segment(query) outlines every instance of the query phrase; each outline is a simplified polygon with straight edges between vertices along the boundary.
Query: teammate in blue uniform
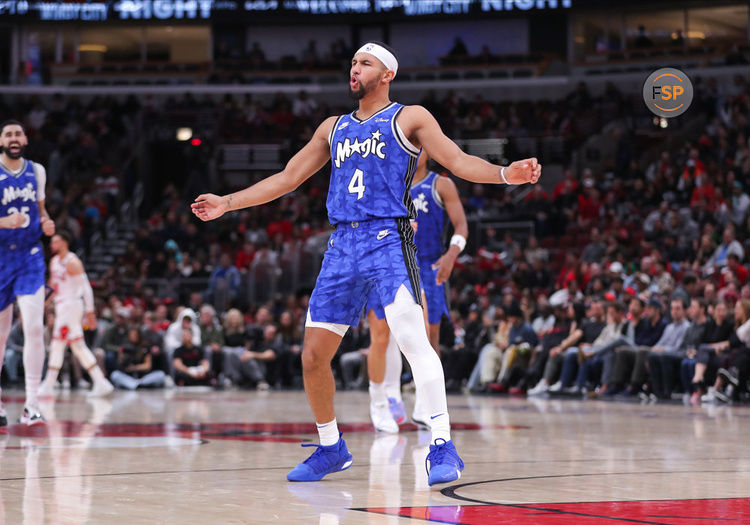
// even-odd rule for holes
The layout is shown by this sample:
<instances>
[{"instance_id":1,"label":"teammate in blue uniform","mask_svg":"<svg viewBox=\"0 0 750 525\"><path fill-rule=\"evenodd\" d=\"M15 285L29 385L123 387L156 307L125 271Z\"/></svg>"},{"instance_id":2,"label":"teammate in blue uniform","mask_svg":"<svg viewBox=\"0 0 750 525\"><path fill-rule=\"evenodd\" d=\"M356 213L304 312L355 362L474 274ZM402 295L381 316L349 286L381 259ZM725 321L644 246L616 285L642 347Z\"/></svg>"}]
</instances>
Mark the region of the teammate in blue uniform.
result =
<instances>
[{"instance_id":1,"label":"teammate in blue uniform","mask_svg":"<svg viewBox=\"0 0 750 525\"><path fill-rule=\"evenodd\" d=\"M398 70L397 58L387 46L370 42L360 48L352 58L349 87L351 95L359 101L359 108L350 114L326 119L316 130L311 140L289 161L284 170L238 192L224 196L204 194L197 197L191 209L202 220L216 219L228 211L264 204L291 192L331 161L331 176L327 204L329 219L334 228L309 305L302 358L305 389L318 427L320 443L310 457L287 474L290 481L314 481L351 466L352 459L338 430L334 409L335 381L329 364L349 326L357 324L369 292L375 288L381 300L389 327L414 372L415 385L424 392L431 423L432 441L427 459L430 485L457 480L464 466L452 442L441 362L430 344L424 325L420 288L411 220L416 216L409 189L421 148L455 175L479 183L535 184L542 172L536 159L527 159L503 168L466 154L444 135L433 116L421 106L403 106L389 100L389 87Z\"/></svg>"},{"instance_id":2,"label":"teammate in blue uniform","mask_svg":"<svg viewBox=\"0 0 750 525\"><path fill-rule=\"evenodd\" d=\"M416 230L414 238L427 319L429 340L432 346L439 355L439 339L440 323L443 315L450 315L447 300L448 287L447 280L458 256L465 247L468 228L464 210L455 185L451 180L427 169L428 155L421 153L410 192L417 213ZM368 354L368 371L370 382L370 416L376 429L385 432L398 432L398 425L406 420L406 416L400 390L400 379L402 368L401 356L395 338L390 337L383 308L376 295L372 294L368 300L371 345ZM412 421L422 427L429 427L429 420L422 393L417 389ZM452 224L454 233L446 250L448 224L446 214Z\"/></svg>"},{"instance_id":3,"label":"teammate in blue uniform","mask_svg":"<svg viewBox=\"0 0 750 525\"><path fill-rule=\"evenodd\" d=\"M3 360L6 342L11 328L14 302L18 301L24 335L23 359L25 375L26 402L19 422L29 425L44 423L43 418L37 406L37 392L41 378L45 354L43 331L45 268L44 254L40 239L42 233L48 236L54 235L55 226L45 210L45 195L46 173L42 166L23 158L23 151L28 142L23 126L18 121L5 121L0 128L0 229L0 367ZM7 425L7 414L0 404L0 426Z\"/></svg>"}]
</instances>

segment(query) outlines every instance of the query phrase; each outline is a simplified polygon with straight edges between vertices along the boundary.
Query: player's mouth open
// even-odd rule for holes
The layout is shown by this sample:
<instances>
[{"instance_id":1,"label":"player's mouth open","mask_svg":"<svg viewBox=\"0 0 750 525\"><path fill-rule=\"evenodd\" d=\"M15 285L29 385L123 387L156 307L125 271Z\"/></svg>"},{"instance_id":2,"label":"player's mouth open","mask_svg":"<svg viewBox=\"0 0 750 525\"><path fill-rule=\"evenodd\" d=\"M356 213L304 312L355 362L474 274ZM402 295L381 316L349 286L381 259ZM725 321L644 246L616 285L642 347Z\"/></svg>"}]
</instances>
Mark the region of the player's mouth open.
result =
<instances>
[{"instance_id":1,"label":"player's mouth open","mask_svg":"<svg viewBox=\"0 0 750 525\"><path fill-rule=\"evenodd\" d=\"M353 88L357 87L359 83L357 79L355 77L351 77L350 82L350 87Z\"/></svg>"}]
</instances>

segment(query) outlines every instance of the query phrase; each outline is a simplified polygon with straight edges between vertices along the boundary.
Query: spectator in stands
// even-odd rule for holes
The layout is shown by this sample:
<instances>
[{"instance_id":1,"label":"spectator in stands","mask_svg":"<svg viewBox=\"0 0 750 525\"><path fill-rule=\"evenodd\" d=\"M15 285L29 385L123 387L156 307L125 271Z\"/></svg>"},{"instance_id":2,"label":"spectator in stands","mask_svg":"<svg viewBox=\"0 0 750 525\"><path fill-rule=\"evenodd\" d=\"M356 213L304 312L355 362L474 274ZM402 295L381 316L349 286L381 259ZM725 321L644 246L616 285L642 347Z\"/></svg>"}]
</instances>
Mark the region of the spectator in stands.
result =
<instances>
[{"instance_id":1,"label":"spectator in stands","mask_svg":"<svg viewBox=\"0 0 750 525\"><path fill-rule=\"evenodd\" d=\"M541 343L533 352L528 366L523 372L523 378L512 387L519 393L529 387L528 394L533 396L546 394L550 385L548 379L544 377L544 373L550 350L560 345L570 333L574 320L579 324L584 316L584 308L582 304L578 303L568 306L560 295L556 293L550 299L550 304L553 308L553 313L555 320L553 327L541 338Z\"/></svg>"},{"instance_id":2,"label":"spectator in stands","mask_svg":"<svg viewBox=\"0 0 750 525\"><path fill-rule=\"evenodd\" d=\"M117 368L118 358L119 353L128 342L128 335L130 312L128 308L120 306L116 309L114 317L114 323L105 333L101 341L101 347L95 348L94 353L97 358L98 364L105 371L107 375Z\"/></svg>"},{"instance_id":3,"label":"spectator in stands","mask_svg":"<svg viewBox=\"0 0 750 525\"><path fill-rule=\"evenodd\" d=\"M627 384L626 390L621 394L626 397L640 394L647 377L647 371L646 364L650 353L678 353L691 322L686 317L684 304L681 299L673 299L670 305L670 310L672 322L665 327L661 336L654 346L628 347L621 347L617 349L612 376L612 383L617 386Z\"/></svg>"},{"instance_id":4,"label":"spectator in stands","mask_svg":"<svg viewBox=\"0 0 750 525\"><path fill-rule=\"evenodd\" d=\"M283 355L284 362L279 362L279 367L282 381L284 386L301 386L297 380L301 378L302 373L301 362L302 334L299 324L295 322L293 314L289 309L280 314L278 329L280 339L282 344L289 350Z\"/></svg>"},{"instance_id":5,"label":"spectator in stands","mask_svg":"<svg viewBox=\"0 0 750 525\"><path fill-rule=\"evenodd\" d=\"M726 354L722 354L729 347L725 344L731 337L734 330L734 320L728 316L728 307L726 303L720 301L713 307L710 319L703 338L693 354L694 360L692 378L688 391L692 394L690 401L695 405L699 404L702 395L706 393L706 385L714 382L722 361ZM684 365L690 370L690 361Z\"/></svg>"},{"instance_id":6,"label":"spectator in stands","mask_svg":"<svg viewBox=\"0 0 750 525\"><path fill-rule=\"evenodd\" d=\"M279 343L277 338L276 327L272 325L268 325L264 330L264 335L257 348L257 351L246 348L240 355L232 354L231 358L234 362L233 368L238 369L240 374L239 381L240 384L247 384L261 391L269 390L270 386L267 380L267 365L276 359L276 355L281 351Z\"/></svg>"},{"instance_id":7,"label":"spectator in stands","mask_svg":"<svg viewBox=\"0 0 750 525\"><path fill-rule=\"evenodd\" d=\"M594 227L591 230L590 242L585 246L581 255L581 260L588 263L591 263L600 261L604 255L607 246L604 243L600 232L598 228Z\"/></svg>"},{"instance_id":8,"label":"spectator in stands","mask_svg":"<svg viewBox=\"0 0 750 525\"><path fill-rule=\"evenodd\" d=\"M165 385L167 377L163 370L154 370L152 354L140 331L137 327L131 327L128 331L128 343L122 347L118 353L118 366L110 376L112 383L119 388L134 390L140 387L148 387L159 388Z\"/></svg>"},{"instance_id":9,"label":"spectator in stands","mask_svg":"<svg viewBox=\"0 0 750 525\"><path fill-rule=\"evenodd\" d=\"M521 308L514 303L504 312L507 320L507 334L503 333L506 327L498 327L499 337L495 337L493 343L482 349L482 359L478 364L480 368L480 385L486 385L493 382L501 383L506 389L511 379L505 376L517 359L527 365L532 351L539 342L538 336L529 323L524 320Z\"/></svg>"},{"instance_id":10,"label":"spectator in stands","mask_svg":"<svg viewBox=\"0 0 750 525\"><path fill-rule=\"evenodd\" d=\"M750 300L741 300L736 302L734 311L735 327L728 340L718 343L714 346L717 352L723 352L721 364L714 384L700 400L705 403L726 403L736 399L740 391L746 391L748 378L750 380L750 352L748 348L750 344Z\"/></svg>"},{"instance_id":11,"label":"spectator in stands","mask_svg":"<svg viewBox=\"0 0 750 525\"><path fill-rule=\"evenodd\" d=\"M678 380L678 374L682 374L681 369L685 361L691 357L695 357L696 349L710 337L712 328L711 323L706 316L706 305L704 301L697 298L692 298L687 313L687 318L691 322L680 346L675 350L652 351L648 356L648 368L651 381L652 393L659 399L667 400L671 398L673 390L682 382ZM726 316L726 306L721 302L719 321ZM685 392L691 391L689 383Z\"/></svg>"},{"instance_id":12,"label":"spectator in stands","mask_svg":"<svg viewBox=\"0 0 750 525\"><path fill-rule=\"evenodd\" d=\"M634 42L634 48L648 48L653 47L654 43L647 35L645 26L641 25L638 28L638 34Z\"/></svg>"},{"instance_id":13,"label":"spectator in stands","mask_svg":"<svg viewBox=\"0 0 750 525\"><path fill-rule=\"evenodd\" d=\"M219 266L212 272L209 282L206 300L215 304L219 301L233 303L237 298L241 283L241 276L239 270L231 263L231 259L229 253L223 253L220 258Z\"/></svg>"},{"instance_id":14,"label":"spectator in stands","mask_svg":"<svg viewBox=\"0 0 750 525\"><path fill-rule=\"evenodd\" d=\"M220 385L226 386L228 379L225 374L224 367L225 354L223 350L225 345L225 342L223 330L216 317L216 312L212 306L207 304L200 307L199 327L201 335L201 345L210 363L212 372L216 375Z\"/></svg>"},{"instance_id":15,"label":"spectator in stands","mask_svg":"<svg viewBox=\"0 0 750 525\"><path fill-rule=\"evenodd\" d=\"M461 37L455 37L453 45L446 56L442 60L445 64L456 65L460 65L465 63L469 56L467 48Z\"/></svg>"},{"instance_id":16,"label":"spectator in stands","mask_svg":"<svg viewBox=\"0 0 750 525\"><path fill-rule=\"evenodd\" d=\"M588 318L571 327L569 335L558 345L550 349L548 358L545 366L544 377L549 388L549 392L560 392L562 388L562 382L559 376L565 354L568 350L581 344L591 344L597 339L605 326L604 308L600 299L593 299L590 304L586 313ZM555 377L559 380L554 381Z\"/></svg>"},{"instance_id":17,"label":"spectator in stands","mask_svg":"<svg viewBox=\"0 0 750 525\"><path fill-rule=\"evenodd\" d=\"M606 325L591 343L585 342L576 347L571 347L566 350L563 360L559 383L562 391L569 394L578 394L585 393L586 382L593 363L586 367L582 364L598 356L604 356L611 352L620 345L624 343L625 315L625 308L622 302L614 302L607 306ZM603 364L604 357L602 357L596 361ZM575 384L572 383L575 377Z\"/></svg>"},{"instance_id":18,"label":"spectator in stands","mask_svg":"<svg viewBox=\"0 0 750 525\"><path fill-rule=\"evenodd\" d=\"M143 323L141 327L141 340L148 350L152 358L152 369L165 371L169 370L168 364L163 349L163 333L159 329L157 321L157 317L155 312L149 311L144 314L143 319Z\"/></svg>"},{"instance_id":19,"label":"spectator in stands","mask_svg":"<svg viewBox=\"0 0 750 525\"><path fill-rule=\"evenodd\" d=\"M192 343L194 347L201 349L201 331L194 311L188 308L180 308L175 321L167 328L164 338L164 349L167 361L173 364L173 353L179 347L184 345L184 332L189 331L192 335Z\"/></svg>"},{"instance_id":20,"label":"spectator in stands","mask_svg":"<svg viewBox=\"0 0 750 525\"><path fill-rule=\"evenodd\" d=\"M195 345L192 331L189 327L182 330L181 345L174 350L172 365L174 369L174 381L178 386L211 385L211 376L210 363L205 357L204 353L200 347Z\"/></svg>"},{"instance_id":21,"label":"spectator in stands","mask_svg":"<svg viewBox=\"0 0 750 525\"><path fill-rule=\"evenodd\" d=\"M735 238L735 229L733 225L729 224L724 229L722 236L722 242L716 249L706 264L707 267L712 267L721 268L727 265L728 261L727 257L731 253L735 253L740 261L744 260L744 250L742 246Z\"/></svg>"}]
</instances>

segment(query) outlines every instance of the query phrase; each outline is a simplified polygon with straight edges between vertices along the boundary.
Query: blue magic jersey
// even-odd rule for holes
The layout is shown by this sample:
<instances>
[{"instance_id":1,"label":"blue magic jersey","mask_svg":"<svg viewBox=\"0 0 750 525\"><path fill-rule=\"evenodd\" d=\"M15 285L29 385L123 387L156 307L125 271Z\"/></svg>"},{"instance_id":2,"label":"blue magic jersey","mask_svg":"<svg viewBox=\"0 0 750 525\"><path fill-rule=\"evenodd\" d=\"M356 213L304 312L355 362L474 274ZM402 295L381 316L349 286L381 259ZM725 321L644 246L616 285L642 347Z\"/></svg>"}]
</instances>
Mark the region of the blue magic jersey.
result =
<instances>
[{"instance_id":1,"label":"blue magic jersey","mask_svg":"<svg viewBox=\"0 0 750 525\"><path fill-rule=\"evenodd\" d=\"M331 179L327 199L327 206L330 223L334 225L380 218L415 218L415 212L408 189L415 171L420 151L408 142L396 123L396 119L403 105L392 103L365 120L359 120L354 113L341 116L336 120L329 138L332 161Z\"/></svg>"},{"instance_id":2,"label":"blue magic jersey","mask_svg":"<svg viewBox=\"0 0 750 525\"><path fill-rule=\"evenodd\" d=\"M435 262L444 252L446 217L444 205L437 191L436 184L440 175L434 172L430 172L423 180L413 186L410 191L413 204L417 212L417 229L414 239L417 249L417 258L421 261L428 261Z\"/></svg>"},{"instance_id":3,"label":"blue magic jersey","mask_svg":"<svg viewBox=\"0 0 750 525\"><path fill-rule=\"evenodd\" d=\"M22 227L15 229L0 229L0 249L10 246L16 246L20 247L32 245L38 242L42 234L38 203L38 184L33 163L27 160L20 173L15 175L0 164L0 216L4 217L13 213L21 213L26 219Z\"/></svg>"}]
</instances>

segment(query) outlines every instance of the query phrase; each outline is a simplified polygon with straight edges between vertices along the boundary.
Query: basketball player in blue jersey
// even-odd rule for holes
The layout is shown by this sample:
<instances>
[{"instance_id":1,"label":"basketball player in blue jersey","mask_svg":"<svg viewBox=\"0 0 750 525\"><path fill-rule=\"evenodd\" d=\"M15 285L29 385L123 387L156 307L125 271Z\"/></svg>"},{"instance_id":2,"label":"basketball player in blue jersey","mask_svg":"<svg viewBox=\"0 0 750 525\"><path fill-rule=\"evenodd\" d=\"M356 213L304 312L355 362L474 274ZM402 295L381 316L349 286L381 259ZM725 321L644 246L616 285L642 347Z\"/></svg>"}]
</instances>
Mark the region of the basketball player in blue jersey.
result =
<instances>
[{"instance_id":1,"label":"basketball player in blue jersey","mask_svg":"<svg viewBox=\"0 0 750 525\"><path fill-rule=\"evenodd\" d=\"M423 152L420 156L410 192L417 213L416 228L414 239L428 325L428 335L432 346L439 355L439 341L440 323L443 315L450 315L447 300L447 282L457 258L466 245L468 227L464 210L456 187L452 180L427 169L428 155ZM385 432L398 432L398 425L406 420L400 389L400 379L402 368L401 356L395 338L390 337L383 308L375 294L371 293L368 299L368 320L370 325L371 345L368 355L368 371L370 382L370 415L376 429ZM429 419L421 392L417 389L412 421L420 427L429 427ZM454 233L446 250L447 225L446 214L452 224Z\"/></svg>"},{"instance_id":2,"label":"basketball player in blue jersey","mask_svg":"<svg viewBox=\"0 0 750 525\"><path fill-rule=\"evenodd\" d=\"M19 422L30 425L44 423L43 418L37 406L37 392L41 378L45 353L43 334L45 267L44 255L40 239L42 234L49 236L54 235L55 226L45 210L45 195L46 171L42 166L23 158L23 151L28 142L23 126L18 121L6 121L0 128L0 245L0 367L4 357L5 347L11 328L14 302L18 302L24 334L23 360L25 373L26 402ZM0 426L7 425L7 416L4 409L0 404Z\"/></svg>"},{"instance_id":3,"label":"basketball player in blue jersey","mask_svg":"<svg viewBox=\"0 0 750 525\"><path fill-rule=\"evenodd\" d=\"M432 444L427 458L430 485L457 480L464 466L451 440L443 374L440 360L431 346L424 327L421 294L410 218L416 215L408 192L421 149L457 176L474 182L517 184L538 182L542 170L536 159L527 159L503 168L462 152L442 131L433 116L424 107L400 105L389 100L389 87L399 67L393 51L380 43L367 43L358 50L351 62L349 89L360 106L350 114L325 119L311 139L288 163L283 170L243 190L226 196L203 194L192 204L193 213L204 221L218 218L229 211L267 203L294 190L332 160L331 177L327 201L328 219L334 227L308 309L302 358L305 390L317 424L320 442L311 456L287 474L289 481L316 481L331 473L349 468L353 459L339 433L334 411L335 381L329 364L349 326L357 325L368 295L373 288L378 292L392 333L413 370L415 383L424 393L431 424Z\"/></svg>"}]
</instances>

